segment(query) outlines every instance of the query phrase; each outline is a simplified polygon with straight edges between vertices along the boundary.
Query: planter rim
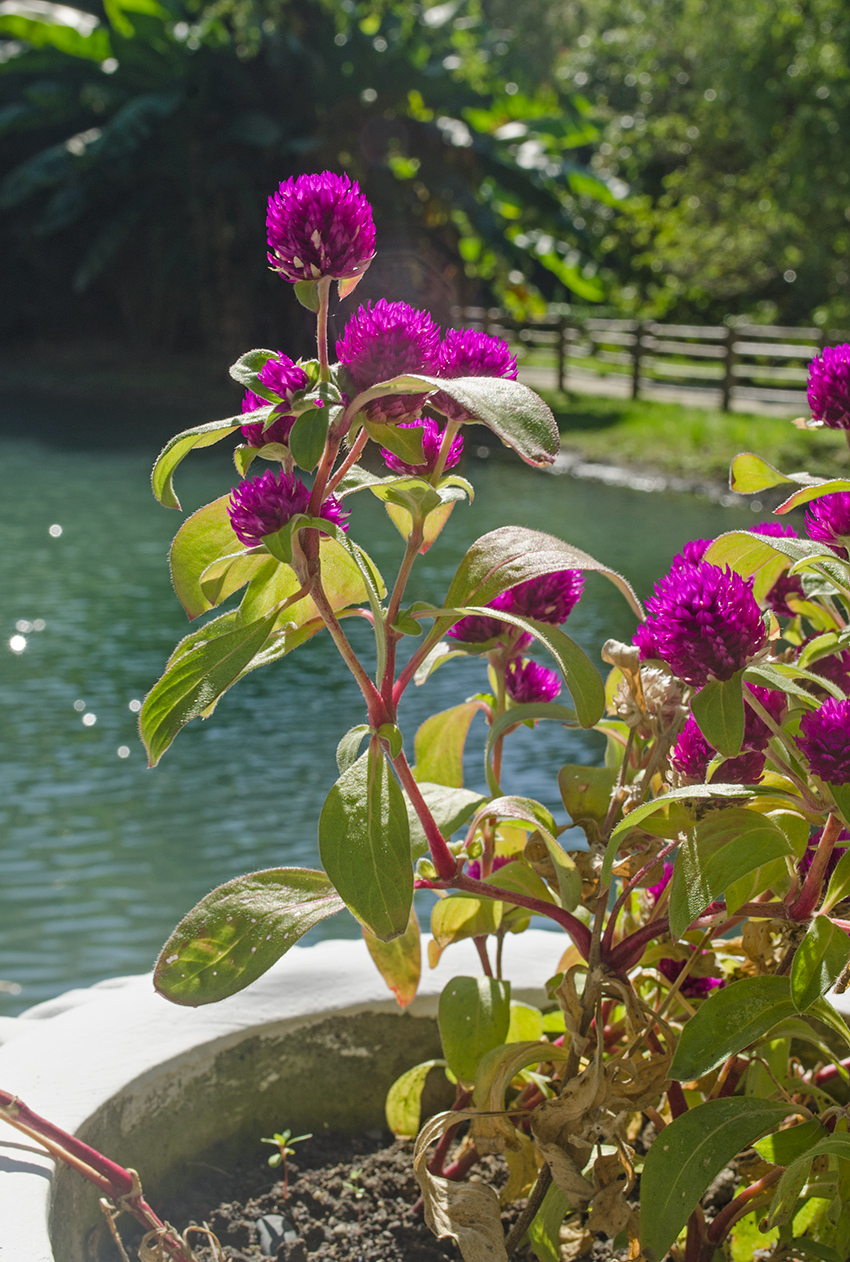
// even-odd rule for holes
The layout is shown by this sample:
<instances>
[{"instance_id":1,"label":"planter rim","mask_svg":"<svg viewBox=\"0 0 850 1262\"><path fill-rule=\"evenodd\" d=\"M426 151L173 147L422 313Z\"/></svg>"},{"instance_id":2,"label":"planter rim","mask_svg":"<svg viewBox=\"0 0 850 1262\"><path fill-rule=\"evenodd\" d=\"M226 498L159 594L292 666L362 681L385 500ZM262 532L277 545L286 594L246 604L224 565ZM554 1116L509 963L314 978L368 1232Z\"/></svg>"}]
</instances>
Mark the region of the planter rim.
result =
<instances>
[{"instance_id":1,"label":"planter rim","mask_svg":"<svg viewBox=\"0 0 850 1262\"><path fill-rule=\"evenodd\" d=\"M113 978L84 989L74 989L25 1011L17 1018L0 1020L0 1086L18 1095L31 1108L73 1134L101 1108L142 1077L201 1048L232 1046L262 1029L289 1028L331 1013L400 1012L360 939L333 939L292 949L260 979L235 996L209 1007L187 1008L170 1005L154 992L149 974ZM0 1133L0 1259L4 1262L55 1262L48 1231L53 1163L37 1146L3 1123ZM512 983L512 997L539 1003L545 998L541 983L554 973L568 940L560 933L534 929L509 937L505 945L505 971ZM443 955L434 970L427 967L427 938L423 938L423 975L418 995L406 1011L415 1016L434 1016L441 988L455 975L480 975L480 963L472 941L458 943Z\"/></svg>"}]
</instances>

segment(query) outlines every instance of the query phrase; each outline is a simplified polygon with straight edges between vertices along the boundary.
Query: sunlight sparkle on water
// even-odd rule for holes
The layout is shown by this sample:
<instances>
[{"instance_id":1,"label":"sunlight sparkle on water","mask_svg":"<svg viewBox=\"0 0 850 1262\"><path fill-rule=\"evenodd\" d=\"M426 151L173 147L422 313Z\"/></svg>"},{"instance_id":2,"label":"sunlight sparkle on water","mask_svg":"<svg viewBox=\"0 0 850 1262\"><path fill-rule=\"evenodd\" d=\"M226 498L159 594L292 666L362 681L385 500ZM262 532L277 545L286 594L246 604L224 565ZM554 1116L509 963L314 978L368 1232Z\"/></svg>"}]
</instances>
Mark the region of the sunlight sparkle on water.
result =
<instances>
[{"instance_id":1,"label":"sunlight sparkle on water","mask_svg":"<svg viewBox=\"0 0 850 1262\"><path fill-rule=\"evenodd\" d=\"M74 710L78 712L82 712L86 707L85 701L81 699L74 700L73 706Z\"/></svg>"},{"instance_id":2,"label":"sunlight sparkle on water","mask_svg":"<svg viewBox=\"0 0 850 1262\"><path fill-rule=\"evenodd\" d=\"M26 637L20 634L15 634L9 638L9 647L14 654L21 654L27 648L27 642Z\"/></svg>"},{"instance_id":3,"label":"sunlight sparkle on water","mask_svg":"<svg viewBox=\"0 0 850 1262\"><path fill-rule=\"evenodd\" d=\"M50 536L54 538L58 538L62 533L62 526L58 524L52 524L49 528L48 532Z\"/></svg>"},{"instance_id":4,"label":"sunlight sparkle on water","mask_svg":"<svg viewBox=\"0 0 850 1262\"><path fill-rule=\"evenodd\" d=\"M125 745L120 745L117 750L117 756L120 758L125 759L129 756L131 751L129 747Z\"/></svg>"},{"instance_id":5,"label":"sunlight sparkle on water","mask_svg":"<svg viewBox=\"0 0 850 1262\"><path fill-rule=\"evenodd\" d=\"M82 721L83 725L87 727L93 726L97 721L97 719L95 715L91 713L83 714Z\"/></svg>"},{"instance_id":6,"label":"sunlight sparkle on water","mask_svg":"<svg viewBox=\"0 0 850 1262\"><path fill-rule=\"evenodd\" d=\"M138 713L141 709L142 705L141 701L137 699L134 699L129 702L129 707L130 711L134 713Z\"/></svg>"}]
</instances>

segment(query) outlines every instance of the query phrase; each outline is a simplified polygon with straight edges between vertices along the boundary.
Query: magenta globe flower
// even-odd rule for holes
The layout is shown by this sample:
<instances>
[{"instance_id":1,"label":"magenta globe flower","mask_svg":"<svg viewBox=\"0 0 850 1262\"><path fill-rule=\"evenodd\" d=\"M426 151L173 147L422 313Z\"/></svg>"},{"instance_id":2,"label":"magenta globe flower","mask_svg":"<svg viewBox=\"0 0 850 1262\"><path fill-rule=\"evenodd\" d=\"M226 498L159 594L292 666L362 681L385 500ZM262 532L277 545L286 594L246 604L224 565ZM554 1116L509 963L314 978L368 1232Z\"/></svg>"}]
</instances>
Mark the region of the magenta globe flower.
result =
<instances>
[{"instance_id":1,"label":"magenta globe flower","mask_svg":"<svg viewBox=\"0 0 850 1262\"><path fill-rule=\"evenodd\" d=\"M382 448L381 454L386 464L393 472L415 476L427 477L434 471L446 428L441 429L437 421L429 418L423 418L414 422L403 423L401 428L420 429L425 462L419 466L406 463L389 450ZM463 452L463 439L459 434L452 440L443 469L448 470L457 465Z\"/></svg>"},{"instance_id":2,"label":"magenta globe flower","mask_svg":"<svg viewBox=\"0 0 850 1262\"><path fill-rule=\"evenodd\" d=\"M655 594L645 602L650 615L642 636L641 654L650 636L657 654L679 678L695 687L701 687L710 679L726 680L747 664L764 645L766 636L760 611L747 582L731 570L701 562L696 565L677 568L655 585Z\"/></svg>"},{"instance_id":3,"label":"magenta globe flower","mask_svg":"<svg viewBox=\"0 0 850 1262\"><path fill-rule=\"evenodd\" d=\"M375 230L371 206L354 181L330 172L293 177L280 184L278 191L269 198L267 215L268 257L271 267L290 283L324 278L347 279L361 275L368 267L375 253Z\"/></svg>"},{"instance_id":4,"label":"magenta globe flower","mask_svg":"<svg viewBox=\"0 0 850 1262\"><path fill-rule=\"evenodd\" d=\"M565 570L543 575L519 584L509 589L498 598L500 608L512 613L556 626L564 622L580 599L584 586L584 578L581 571Z\"/></svg>"},{"instance_id":5,"label":"magenta globe flower","mask_svg":"<svg viewBox=\"0 0 850 1262\"><path fill-rule=\"evenodd\" d=\"M825 347L820 356L816 356L810 363L807 391L808 400L813 419L821 421L830 428L850 429L850 345L844 344L834 347Z\"/></svg>"},{"instance_id":6,"label":"magenta globe flower","mask_svg":"<svg viewBox=\"0 0 850 1262\"><path fill-rule=\"evenodd\" d=\"M500 377L515 380L517 376L516 358L505 341L477 331L448 329L439 350L438 375L445 378L474 377ZM473 419L468 411L443 391L433 396L433 405L453 420L460 421Z\"/></svg>"},{"instance_id":7,"label":"magenta globe flower","mask_svg":"<svg viewBox=\"0 0 850 1262\"><path fill-rule=\"evenodd\" d=\"M843 784L850 782L850 700L841 701L830 697L817 710L807 712L801 720L797 742L814 775L830 783Z\"/></svg>"},{"instance_id":8,"label":"magenta globe flower","mask_svg":"<svg viewBox=\"0 0 850 1262\"><path fill-rule=\"evenodd\" d=\"M505 682L508 693L513 700L519 704L552 702L561 692L561 683L557 673L538 664L531 660L522 661L514 659L507 667L505 673Z\"/></svg>"},{"instance_id":9,"label":"magenta globe flower","mask_svg":"<svg viewBox=\"0 0 850 1262\"><path fill-rule=\"evenodd\" d=\"M277 356L270 359L264 364L258 375L259 381L275 394L279 402L290 405L294 394L309 387L309 378L303 369L281 351ZM261 422L250 423L241 427L247 445L258 448L272 442L286 444L295 419L294 415L287 414L278 418L265 431ZM243 399L241 412L246 413L268 406L268 401L248 390Z\"/></svg>"},{"instance_id":10,"label":"magenta globe flower","mask_svg":"<svg viewBox=\"0 0 850 1262\"><path fill-rule=\"evenodd\" d=\"M688 718L671 755L671 766L685 782L703 783L706 779L708 768L717 753L705 738L692 714ZM745 749L737 756L726 760L716 768L710 782L723 783L748 784L757 783L764 771L765 759L763 754L753 749Z\"/></svg>"},{"instance_id":11,"label":"magenta globe flower","mask_svg":"<svg viewBox=\"0 0 850 1262\"><path fill-rule=\"evenodd\" d=\"M758 713L749 705L745 705L745 732L742 746L744 750L764 751L773 735L772 731ZM787 709L787 698L783 692L752 684L746 682L745 687L762 706L774 721L779 724Z\"/></svg>"},{"instance_id":12,"label":"magenta globe flower","mask_svg":"<svg viewBox=\"0 0 850 1262\"><path fill-rule=\"evenodd\" d=\"M835 492L823 496L810 502L805 517L806 530L812 540L826 544L839 556L845 559L848 557L847 540L850 536L850 492Z\"/></svg>"},{"instance_id":13,"label":"magenta globe flower","mask_svg":"<svg viewBox=\"0 0 850 1262\"><path fill-rule=\"evenodd\" d=\"M491 873L496 871L519 857L519 855L494 855L492 861ZM473 879L478 880L482 880L481 869L481 863L477 858L469 862L466 871L466 875Z\"/></svg>"},{"instance_id":14,"label":"magenta globe flower","mask_svg":"<svg viewBox=\"0 0 850 1262\"><path fill-rule=\"evenodd\" d=\"M231 493L228 510L232 528L242 543L249 547L259 545L266 536L276 533L294 516L307 511L311 491L297 476L269 470L258 478L243 481ZM334 496L329 496L322 505L318 515L343 529L347 529L346 520L347 516Z\"/></svg>"},{"instance_id":15,"label":"magenta globe flower","mask_svg":"<svg viewBox=\"0 0 850 1262\"><path fill-rule=\"evenodd\" d=\"M725 986L724 978L720 977L695 977L690 974L681 985L680 992L684 998L706 998L714 989ZM657 967L662 976L671 983L675 982L685 967L686 961L666 957L658 960Z\"/></svg>"},{"instance_id":16,"label":"magenta globe flower","mask_svg":"<svg viewBox=\"0 0 850 1262\"><path fill-rule=\"evenodd\" d=\"M359 308L349 321L342 338L335 344L339 361L347 368L355 393L359 393L376 384L407 373L436 375L439 350L439 329L428 312L416 309L403 302L391 303L381 299L373 304L367 303ZM365 408L366 417L371 421L400 422L413 419L421 405L423 393L411 395L387 395L371 401Z\"/></svg>"},{"instance_id":17,"label":"magenta globe flower","mask_svg":"<svg viewBox=\"0 0 850 1262\"><path fill-rule=\"evenodd\" d=\"M694 566L700 563L713 540L701 538L687 542L679 553L675 555L671 563L670 571L687 566Z\"/></svg>"}]
</instances>

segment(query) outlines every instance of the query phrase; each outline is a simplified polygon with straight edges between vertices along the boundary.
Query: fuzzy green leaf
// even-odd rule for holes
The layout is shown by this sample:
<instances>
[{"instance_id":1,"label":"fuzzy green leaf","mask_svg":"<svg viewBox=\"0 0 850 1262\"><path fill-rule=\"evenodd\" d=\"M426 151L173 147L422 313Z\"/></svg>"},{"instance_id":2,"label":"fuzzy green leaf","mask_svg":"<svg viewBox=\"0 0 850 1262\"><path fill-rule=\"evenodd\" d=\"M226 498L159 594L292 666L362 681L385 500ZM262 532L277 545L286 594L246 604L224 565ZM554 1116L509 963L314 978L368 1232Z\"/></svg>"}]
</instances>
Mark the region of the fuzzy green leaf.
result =
<instances>
[{"instance_id":1,"label":"fuzzy green leaf","mask_svg":"<svg viewBox=\"0 0 850 1262\"><path fill-rule=\"evenodd\" d=\"M173 486L173 474L183 459L192 449L212 446L251 418L258 420L265 419L270 412L271 408L251 413L251 417L241 416L208 423L184 431L172 438L161 451L155 462L151 478L154 495L166 507L181 508Z\"/></svg>"},{"instance_id":2,"label":"fuzzy green leaf","mask_svg":"<svg viewBox=\"0 0 850 1262\"><path fill-rule=\"evenodd\" d=\"M745 718L743 694L743 670L739 670L728 680L709 680L693 698L691 704L693 716L706 739L711 745L726 757L735 757L740 753L744 734Z\"/></svg>"},{"instance_id":3,"label":"fuzzy green leaf","mask_svg":"<svg viewBox=\"0 0 850 1262\"><path fill-rule=\"evenodd\" d=\"M794 956L791 972L791 997L800 1012L806 1011L819 996L823 995L835 985L850 960L850 937L825 915L816 915L812 921Z\"/></svg>"},{"instance_id":4,"label":"fuzzy green leaf","mask_svg":"<svg viewBox=\"0 0 850 1262\"><path fill-rule=\"evenodd\" d=\"M456 977L447 984L439 998L438 1019L444 1053L450 1069L463 1084L472 1085L480 1060L486 1053L504 1042L508 1032L510 1020L510 983L489 978Z\"/></svg>"},{"instance_id":5,"label":"fuzzy green leaf","mask_svg":"<svg viewBox=\"0 0 850 1262\"><path fill-rule=\"evenodd\" d=\"M324 873L307 869L283 868L251 873L228 882L209 893L183 920L162 949L154 971L154 984L159 993L176 1004L195 1006L216 1002L239 991L263 974L275 962L314 925L341 910L343 905Z\"/></svg>"}]
</instances>

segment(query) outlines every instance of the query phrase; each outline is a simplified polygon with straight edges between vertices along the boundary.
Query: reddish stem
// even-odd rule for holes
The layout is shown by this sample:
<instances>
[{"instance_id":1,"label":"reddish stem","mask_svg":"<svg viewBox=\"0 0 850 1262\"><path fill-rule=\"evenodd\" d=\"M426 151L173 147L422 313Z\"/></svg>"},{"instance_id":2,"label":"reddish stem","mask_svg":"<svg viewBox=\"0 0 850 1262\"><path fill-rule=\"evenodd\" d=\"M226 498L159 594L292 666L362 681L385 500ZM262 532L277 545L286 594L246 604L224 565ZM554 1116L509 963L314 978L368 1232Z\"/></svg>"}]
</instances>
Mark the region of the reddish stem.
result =
<instances>
[{"instance_id":1,"label":"reddish stem","mask_svg":"<svg viewBox=\"0 0 850 1262\"><path fill-rule=\"evenodd\" d=\"M705 1251L710 1259L714 1252L737 1221L748 1212L750 1202L780 1180L785 1168L778 1167L743 1191L725 1206L714 1218L708 1230L706 1244L711 1248Z\"/></svg>"},{"instance_id":2,"label":"reddish stem","mask_svg":"<svg viewBox=\"0 0 850 1262\"><path fill-rule=\"evenodd\" d=\"M843 828L843 821L831 812L825 825L808 873L801 890L789 909L789 915L796 920L804 920L810 917L819 900L828 864L835 844Z\"/></svg>"},{"instance_id":3,"label":"reddish stem","mask_svg":"<svg viewBox=\"0 0 850 1262\"><path fill-rule=\"evenodd\" d=\"M430 855L441 881L452 882L457 870L457 861L451 852L424 799L402 750L398 756L392 759L393 766L421 822L429 845Z\"/></svg>"},{"instance_id":4,"label":"reddish stem","mask_svg":"<svg viewBox=\"0 0 850 1262\"><path fill-rule=\"evenodd\" d=\"M565 910L538 899L471 878L464 874L459 874L449 881L419 882L418 888L454 888L481 897L485 897L523 907L535 914L552 919L567 931L584 959L588 958L591 942L591 930L576 917Z\"/></svg>"},{"instance_id":5,"label":"reddish stem","mask_svg":"<svg viewBox=\"0 0 850 1262\"><path fill-rule=\"evenodd\" d=\"M672 1116L674 1120L688 1111L688 1107L681 1084L673 1079L667 1089L667 1095L670 1106Z\"/></svg>"},{"instance_id":6,"label":"reddish stem","mask_svg":"<svg viewBox=\"0 0 850 1262\"><path fill-rule=\"evenodd\" d=\"M447 1156L461 1123L455 1125L448 1128L441 1137L428 1164L429 1173L439 1176L448 1177L443 1175L443 1166ZM472 1092L457 1086L456 1099L452 1107L452 1111L459 1111L465 1109L472 1100Z\"/></svg>"},{"instance_id":7,"label":"reddish stem","mask_svg":"<svg viewBox=\"0 0 850 1262\"><path fill-rule=\"evenodd\" d=\"M166 1254L176 1262L192 1262L192 1253L181 1239L159 1218L144 1198L136 1175L34 1112L15 1096L0 1089L0 1117L13 1127L42 1145L55 1159L64 1161L94 1185L120 1209L128 1211L146 1230L158 1232L158 1242Z\"/></svg>"},{"instance_id":8,"label":"reddish stem","mask_svg":"<svg viewBox=\"0 0 850 1262\"><path fill-rule=\"evenodd\" d=\"M486 977L493 978L493 973L487 951L486 942L486 935L477 935L473 940L480 959L483 971Z\"/></svg>"}]
</instances>

